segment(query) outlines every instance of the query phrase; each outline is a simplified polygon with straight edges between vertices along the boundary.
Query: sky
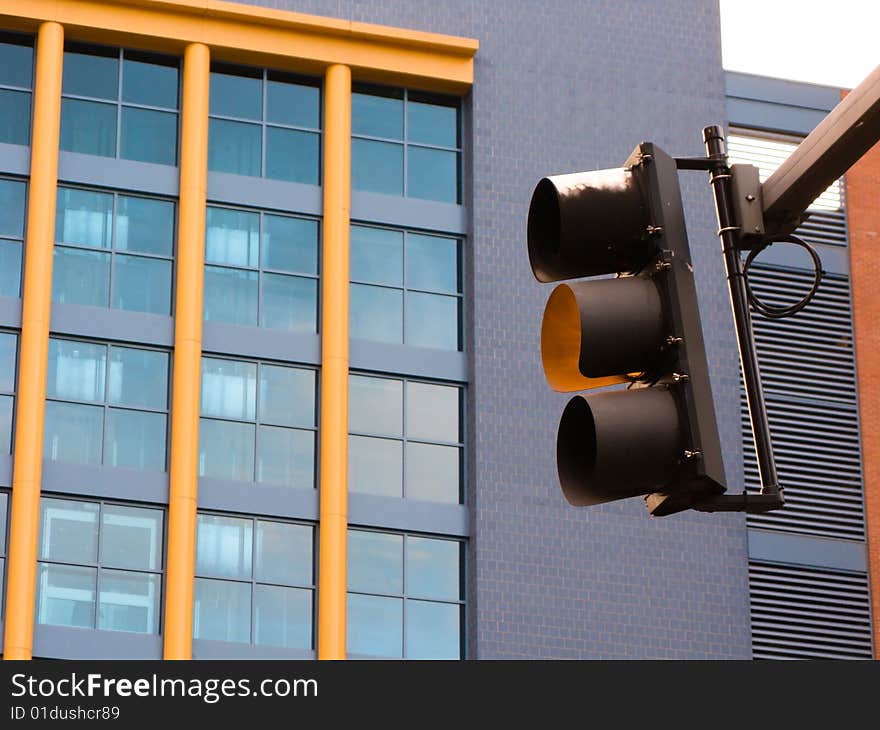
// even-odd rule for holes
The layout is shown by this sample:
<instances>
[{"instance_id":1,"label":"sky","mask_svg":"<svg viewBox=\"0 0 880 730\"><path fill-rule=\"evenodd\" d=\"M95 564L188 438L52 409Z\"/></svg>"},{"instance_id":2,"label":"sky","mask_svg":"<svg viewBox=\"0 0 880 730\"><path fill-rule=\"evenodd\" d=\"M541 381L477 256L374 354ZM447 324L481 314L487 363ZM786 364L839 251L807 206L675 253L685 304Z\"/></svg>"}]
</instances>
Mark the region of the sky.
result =
<instances>
[{"instance_id":1,"label":"sky","mask_svg":"<svg viewBox=\"0 0 880 730\"><path fill-rule=\"evenodd\" d=\"M853 89L880 63L880 0L720 0L723 67L728 70Z\"/></svg>"}]
</instances>

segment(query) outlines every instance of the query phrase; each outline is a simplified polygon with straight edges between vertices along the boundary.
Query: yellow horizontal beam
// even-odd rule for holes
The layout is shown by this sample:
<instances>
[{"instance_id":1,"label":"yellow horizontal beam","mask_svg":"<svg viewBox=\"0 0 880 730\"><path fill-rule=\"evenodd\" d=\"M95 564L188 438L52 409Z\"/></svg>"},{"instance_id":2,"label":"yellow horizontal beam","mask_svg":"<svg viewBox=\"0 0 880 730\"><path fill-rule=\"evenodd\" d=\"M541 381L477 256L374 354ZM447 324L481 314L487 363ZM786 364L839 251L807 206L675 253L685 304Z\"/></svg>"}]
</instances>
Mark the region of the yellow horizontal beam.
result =
<instances>
[{"instance_id":1,"label":"yellow horizontal beam","mask_svg":"<svg viewBox=\"0 0 880 730\"><path fill-rule=\"evenodd\" d=\"M189 43L201 43L211 48L211 59L317 73L336 63L350 67L355 79L403 85L429 90L463 93L473 84L473 57L479 45L476 40L322 17L211 0L0 0L0 25L13 29L35 30L42 21L54 21L63 25L68 39L180 54Z\"/></svg>"}]
</instances>

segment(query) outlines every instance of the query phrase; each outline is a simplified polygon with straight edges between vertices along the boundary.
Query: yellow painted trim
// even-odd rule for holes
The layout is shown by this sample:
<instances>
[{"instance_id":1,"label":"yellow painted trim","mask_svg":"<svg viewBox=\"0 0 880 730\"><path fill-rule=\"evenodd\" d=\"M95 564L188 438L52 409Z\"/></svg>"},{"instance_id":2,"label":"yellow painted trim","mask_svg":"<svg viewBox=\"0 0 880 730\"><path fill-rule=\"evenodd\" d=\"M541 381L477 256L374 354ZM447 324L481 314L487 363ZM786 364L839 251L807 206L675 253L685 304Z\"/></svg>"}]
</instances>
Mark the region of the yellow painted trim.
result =
<instances>
[{"instance_id":1,"label":"yellow painted trim","mask_svg":"<svg viewBox=\"0 0 880 730\"><path fill-rule=\"evenodd\" d=\"M38 30L32 137L21 336L20 340L13 481L7 578L4 649L4 659L30 659L32 650L43 448L43 432L49 333L56 197L64 32L63 26L53 22L42 23Z\"/></svg>"},{"instance_id":2,"label":"yellow painted trim","mask_svg":"<svg viewBox=\"0 0 880 730\"><path fill-rule=\"evenodd\" d=\"M463 94L473 83L473 57L478 48L477 40L335 19L211 0L81 0L0 0L0 25L27 27L48 19L64 24L68 38L167 52L180 52L188 43L202 43L210 47L214 59L320 73L333 63L347 65L357 79Z\"/></svg>"},{"instance_id":3,"label":"yellow painted trim","mask_svg":"<svg viewBox=\"0 0 880 730\"><path fill-rule=\"evenodd\" d=\"M204 44L191 44L184 51L180 184L173 382L171 418L171 444L164 652L165 659L191 659L194 568L196 541L200 375L201 371L202 319L206 194L210 51Z\"/></svg>"},{"instance_id":4,"label":"yellow painted trim","mask_svg":"<svg viewBox=\"0 0 880 730\"><path fill-rule=\"evenodd\" d=\"M322 274L322 347L320 445L320 502L318 604L318 659L344 659L346 655L346 589L349 327L349 271L351 72L346 66L334 65L327 70L325 82L324 208Z\"/></svg>"}]
</instances>

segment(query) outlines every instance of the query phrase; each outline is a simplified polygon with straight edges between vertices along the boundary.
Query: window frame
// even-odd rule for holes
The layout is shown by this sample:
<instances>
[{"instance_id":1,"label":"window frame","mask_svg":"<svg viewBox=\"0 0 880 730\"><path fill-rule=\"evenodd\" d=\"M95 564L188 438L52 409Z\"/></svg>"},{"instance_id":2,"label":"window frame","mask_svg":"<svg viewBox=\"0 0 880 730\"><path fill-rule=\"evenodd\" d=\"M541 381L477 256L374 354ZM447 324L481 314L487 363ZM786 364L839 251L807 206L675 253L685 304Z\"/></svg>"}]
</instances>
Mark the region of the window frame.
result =
<instances>
[{"instance_id":1,"label":"window frame","mask_svg":"<svg viewBox=\"0 0 880 730\"><path fill-rule=\"evenodd\" d=\"M28 115L26 131L26 141L22 147L30 147L31 143L33 116L33 92L35 83L36 63L36 39L33 35L19 33L2 29L0 33L0 44L19 45L30 47L32 52L32 59L30 73L30 83L28 87L23 87L0 83L0 90L27 93L29 98L28 109ZM16 144L14 143L1 143L5 144Z\"/></svg>"}]
</instances>

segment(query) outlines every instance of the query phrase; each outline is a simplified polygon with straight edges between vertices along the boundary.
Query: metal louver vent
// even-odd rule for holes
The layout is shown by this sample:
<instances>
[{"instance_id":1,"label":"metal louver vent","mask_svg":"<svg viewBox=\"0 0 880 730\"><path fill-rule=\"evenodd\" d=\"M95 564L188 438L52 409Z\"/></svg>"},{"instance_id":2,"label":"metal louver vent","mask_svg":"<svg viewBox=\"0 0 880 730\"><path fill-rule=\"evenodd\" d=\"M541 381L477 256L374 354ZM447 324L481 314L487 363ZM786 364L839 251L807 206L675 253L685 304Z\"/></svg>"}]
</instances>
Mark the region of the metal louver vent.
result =
<instances>
[{"instance_id":1,"label":"metal louver vent","mask_svg":"<svg viewBox=\"0 0 880 730\"><path fill-rule=\"evenodd\" d=\"M809 218L797 228L796 234L811 244L820 244L840 246L847 246L847 233L846 216L844 211L827 211L811 210Z\"/></svg>"},{"instance_id":2,"label":"metal louver vent","mask_svg":"<svg viewBox=\"0 0 880 730\"><path fill-rule=\"evenodd\" d=\"M753 655L755 659L872 659L872 631L868 595L867 575L752 562L749 566Z\"/></svg>"}]
</instances>

